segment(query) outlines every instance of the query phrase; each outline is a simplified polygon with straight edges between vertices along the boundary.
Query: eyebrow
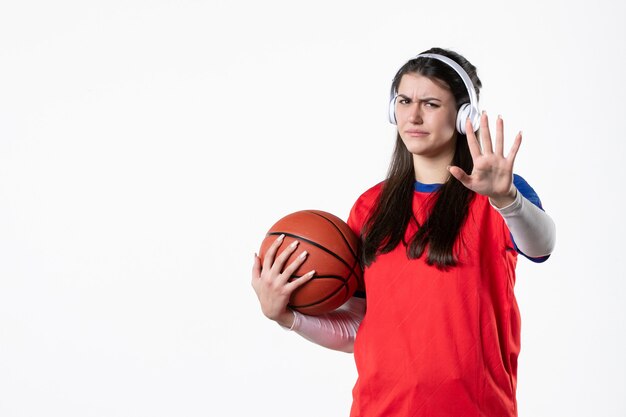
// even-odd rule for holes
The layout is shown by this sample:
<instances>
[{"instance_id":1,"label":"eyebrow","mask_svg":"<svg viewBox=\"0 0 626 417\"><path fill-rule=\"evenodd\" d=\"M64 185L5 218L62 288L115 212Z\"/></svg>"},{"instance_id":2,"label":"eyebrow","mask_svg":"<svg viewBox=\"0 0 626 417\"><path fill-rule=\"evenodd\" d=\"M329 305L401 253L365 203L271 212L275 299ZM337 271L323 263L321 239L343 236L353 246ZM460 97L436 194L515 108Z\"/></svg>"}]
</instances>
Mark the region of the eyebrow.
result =
<instances>
[{"instance_id":1,"label":"eyebrow","mask_svg":"<svg viewBox=\"0 0 626 417\"><path fill-rule=\"evenodd\" d=\"M418 100L423 101L437 101L442 102L442 100L434 97L425 97ZM403 94L400 94L399 92L398 97L401 97L405 99L411 100L411 98Z\"/></svg>"}]
</instances>

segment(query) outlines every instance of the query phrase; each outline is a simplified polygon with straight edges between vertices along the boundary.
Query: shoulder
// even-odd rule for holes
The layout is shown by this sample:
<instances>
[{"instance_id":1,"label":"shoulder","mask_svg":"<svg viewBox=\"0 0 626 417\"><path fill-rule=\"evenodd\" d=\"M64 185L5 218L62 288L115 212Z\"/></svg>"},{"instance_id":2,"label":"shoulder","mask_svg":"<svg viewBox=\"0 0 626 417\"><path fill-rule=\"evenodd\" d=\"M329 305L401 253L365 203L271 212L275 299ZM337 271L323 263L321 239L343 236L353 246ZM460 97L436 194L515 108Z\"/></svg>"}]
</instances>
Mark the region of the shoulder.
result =
<instances>
[{"instance_id":1,"label":"shoulder","mask_svg":"<svg viewBox=\"0 0 626 417\"><path fill-rule=\"evenodd\" d=\"M517 174L513 174L513 184L522 195L524 197L535 205L543 210L542 204L540 199L537 193L523 177Z\"/></svg>"},{"instance_id":2,"label":"shoulder","mask_svg":"<svg viewBox=\"0 0 626 417\"><path fill-rule=\"evenodd\" d=\"M382 181L371 187L361 194L355 203L355 205L360 204L367 204L377 199L381 192L383 187L384 181Z\"/></svg>"},{"instance_id":3,"label":"shoulder","mask_svg":"<svg viewBox=\"0 0 626 417\"><path fill-rule=\"evenodd\" d=\"M348 224L359 237L361 228L369 216L372 210L376 204L379 196L382 190L383 182L381 182L371 187L361 194L353 205L348 218Z\"/></svg>"}]
</instances>

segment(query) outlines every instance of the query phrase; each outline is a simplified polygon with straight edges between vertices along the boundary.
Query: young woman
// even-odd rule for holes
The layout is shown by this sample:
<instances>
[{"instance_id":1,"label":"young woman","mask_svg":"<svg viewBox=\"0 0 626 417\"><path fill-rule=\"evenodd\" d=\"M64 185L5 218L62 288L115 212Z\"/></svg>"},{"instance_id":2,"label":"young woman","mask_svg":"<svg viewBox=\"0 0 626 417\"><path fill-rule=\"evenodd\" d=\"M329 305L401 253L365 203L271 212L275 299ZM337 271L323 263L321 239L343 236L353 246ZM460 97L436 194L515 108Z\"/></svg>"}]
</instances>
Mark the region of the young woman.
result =
<instances>
[{"instance_id":1,"label":"young woman","mask_svg":"<svg viewBox=\"0 0 626 417\"><path fill-rule=\"evenodd\" d=\"M487 113L479 113L477 105L480 83L475 67L457 53L435 47L408 61L397 73L392 84L389 120L398 125L396 144L387 179L363 193L352 208L347 224L361 237L364 286L347 304L332 313L312 318L287 309L290 294L314 275L314 271L291 283L288 278L306 258L306 252L288 266L285 261L298 247L293 244L276 256L283 239L277 239L265 256L264 266L256 254L251 279L264 315L314 342L333 349L354 352L359 378L353 390L352 416L380 417L385 416L470 416L517 417L516 390L517 360L520 348L520 316L513 290L518 252L534 262L544 262L554 248L555 228L533 189L512 170L521 141L520 131L506 157L503 151L504 133L502 117L496 119L495 148L490 134ZM474 133L479 126L482 147Z\"/></svg>"}]
</instances>

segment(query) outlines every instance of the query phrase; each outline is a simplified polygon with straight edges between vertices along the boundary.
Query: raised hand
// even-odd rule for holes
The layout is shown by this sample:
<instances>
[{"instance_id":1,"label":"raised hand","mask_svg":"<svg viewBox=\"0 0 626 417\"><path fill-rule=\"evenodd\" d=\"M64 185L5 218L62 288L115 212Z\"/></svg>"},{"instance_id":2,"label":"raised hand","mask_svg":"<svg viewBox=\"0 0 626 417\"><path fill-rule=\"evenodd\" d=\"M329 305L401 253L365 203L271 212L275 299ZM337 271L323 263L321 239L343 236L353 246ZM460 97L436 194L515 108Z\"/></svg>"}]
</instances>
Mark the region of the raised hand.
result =
<instances>
[{"instance_id":1,"label":"raised hand","mask_svg":"<svg viewBox=\"0 0 626 417\"><path fill-rule=\"evenodd\" d=\"M260 259L255 253L252 274L252 285L260 302L262 311L266 317L286 327L291 327L293 320L293 314L287 307L291 294L298 288L310 280L316 271L310 271L294 281L288 282L291 276L305 260L307 255L306 251L302 252L292 263L285 267L285 263L291 254L297 249L298 241L294 242L286 248L276 257L277 252L283 241L285 235L281 235L274 242L267 251L264 257L263 266Z\"/></svg>"},{"instance_id":2,"label":"raised hand","mask_svg":"<svg viewBox=\"0 0 626 417\"><path fill-rule=\"evenodd\" d=\"M469 118L466 123L467 139L469 148L473 161L473 170L469 176L461 167L453 166L448 167L449 172L465 186L476 193L489 197L493 204L499 207L503 207L513 202L516 195L516 191L513 185L513 167L515 158L521 144L522 134L518 132L507 158L503 153L504 131L502 119L499 115L496 124L496 142L495 151L493 150L491 137L489 129L487 114L483 112L480 122L480 136L483 148L482 152Z\"/></svg>"}]
</instances>

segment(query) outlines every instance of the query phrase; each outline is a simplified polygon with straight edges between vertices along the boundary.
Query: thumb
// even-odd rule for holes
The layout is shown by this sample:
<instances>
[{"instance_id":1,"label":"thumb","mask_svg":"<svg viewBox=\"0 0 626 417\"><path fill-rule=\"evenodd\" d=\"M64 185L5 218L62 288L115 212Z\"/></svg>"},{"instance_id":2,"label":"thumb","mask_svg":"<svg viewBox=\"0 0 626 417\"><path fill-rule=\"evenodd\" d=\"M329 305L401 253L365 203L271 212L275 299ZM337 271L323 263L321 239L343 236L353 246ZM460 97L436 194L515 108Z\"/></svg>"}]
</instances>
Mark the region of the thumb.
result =
<instances>
[{"instance_id":1,"label":"thumb","mask_svg":"<svg viewBox=\"0 0 626 417\"><path fill-rule=\"evenodd\" d=\"M467 187L471 180L470 177L464 170L459 167L455 166L448 166L447 168L451 175L452 175L464 185Z\"/></svg>"}]
</instances>

